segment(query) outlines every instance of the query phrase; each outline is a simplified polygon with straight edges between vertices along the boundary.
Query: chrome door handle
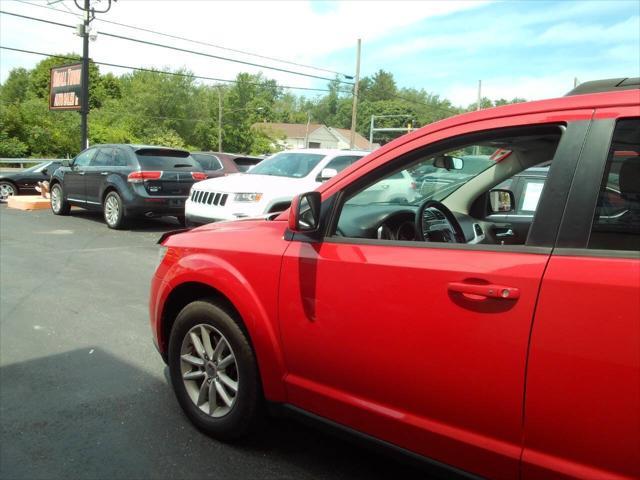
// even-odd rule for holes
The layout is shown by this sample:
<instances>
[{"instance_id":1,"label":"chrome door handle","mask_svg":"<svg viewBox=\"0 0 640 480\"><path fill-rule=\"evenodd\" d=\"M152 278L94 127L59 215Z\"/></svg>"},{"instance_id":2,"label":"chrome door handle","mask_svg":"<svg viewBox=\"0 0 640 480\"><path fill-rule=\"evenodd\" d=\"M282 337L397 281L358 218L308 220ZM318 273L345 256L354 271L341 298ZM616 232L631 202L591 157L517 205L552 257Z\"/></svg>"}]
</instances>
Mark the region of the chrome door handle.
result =
<instances>
[{"instance_id":1,"label":"chrome door handle","mask_svg":"<svg viewBox=\"0 0 640 480\"><path fill-rule=\"evenodd\" d=\"M105 176L109 174L111 172L106 171L105 172L101 172L101 175L105 175Z\"/></svg>"},{"instance_id":2,"label":"chrome door handle","mask_svg":"<svg viewBox=\"0 0 640 480\"><path fill-rule=\"evenodd\" d=\"M78 175L85 175L85 172L83 171L79 171L78 173L77 171Z\"/></svg>"},{"instance_id":3,"label":"chrome door handle","mask_svg":"<svg viewBox=\"0 0 640 480\"><path fill-rule=\"evenodd\" d=\"M497 233L494 235L498 238L501 238L514 237L515 235L514 231L510 228L505 231Z\"/></svg>"}]
</instances>

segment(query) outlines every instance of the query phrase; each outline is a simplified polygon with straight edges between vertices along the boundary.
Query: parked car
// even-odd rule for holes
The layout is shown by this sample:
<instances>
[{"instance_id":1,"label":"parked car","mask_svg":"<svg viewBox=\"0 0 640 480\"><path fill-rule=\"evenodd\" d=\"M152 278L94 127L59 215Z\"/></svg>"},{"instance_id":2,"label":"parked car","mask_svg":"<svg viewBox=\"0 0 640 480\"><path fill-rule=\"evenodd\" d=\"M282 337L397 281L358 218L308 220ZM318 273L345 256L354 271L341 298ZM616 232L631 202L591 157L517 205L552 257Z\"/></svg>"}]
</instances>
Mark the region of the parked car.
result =
<instances>
[{"instance_id":1,"label":"parked car","mask_svg":"<svg viewBox=\"0 0 640 480\"><path fill-rule=\"evenodd\" d=\"M192 152L191 155L201 166L209 178L214 178L235 173L245 172L262 161L263 158L238 154L205 152Z\"/></svg>"},{"instance_id":2,"label":"parked car","mask_svg":"<svg viewBox=\"0 0 640 480\"><path fill-rule=\"evenodd\" d=\"M154 341L166 363L178 402L193 423L219 440L244 436L259 417L263 400L274 410L302 417L422 460L452 476L531 480L557 478L640 479L640 158L640 93L638 80L615 79L604 93L589 93L589 83L579 86L582 93L555 99L510 105L447 118L392 141L313 191L296 196L289 211L272 218L215 223L180 233L166 233L161 240L161 261L151 282L150 315ZM456 175L444 159L465 147L493 148L491 165L443 194L418 195L413 202L362 203L358 196L402 170L415 171L427 166ZM533 214L518 244L503 244L501 235L510 229L509 221L492 219L492 214L518 211L514 193L496 187L530 168L551 160L539 197L523 195ZM610 194L608 187L619 189L619 216L603 209Z\"/></svg>"},{"instance_id":3,"label":"parked car","mask_svg":"<svg viewBox=\"0 0 640 480\"><path fill-rule=\"evenodd\" d=\"M211 179L201 182L191 190L190 196L186 203L185 212L188 223L197 225L222 220L232 220L286 210L295 194L315 188L332 175L336 174L369 152L322 149L301 149L280 152L264 160L245 174Z\"/></svg>"},{"instance_id":4,"label":"parked car","mask_svg":"<svg viewBox=\"0 0 640 480\"><path fill-rule=\"evenodd\" d=\"M17 195L32 195L38 193L35 188L39 181L48 181L55 170L62 165L62 160L53 160L40 163L24 170L11 172L0 172L0 201L6 201L10 196Z\"/></svg>"},{"instance_id":5,"label":"parked car","mask_svg":"<svg viewBox=\"0 0 640 480\"><path fill-rule=\"evenodd\" d=\"M206 175L200 166L187 151L155 146L113 144L115 145L97 145L85 150L54 173L50 186L52 212L57 215L68 215L72 206L101 211L109 228L122 228L127 220L137 217L174 216L184 224L184 205L190 189L195 182L205 179Z\"/></svg>"}]
</instances>

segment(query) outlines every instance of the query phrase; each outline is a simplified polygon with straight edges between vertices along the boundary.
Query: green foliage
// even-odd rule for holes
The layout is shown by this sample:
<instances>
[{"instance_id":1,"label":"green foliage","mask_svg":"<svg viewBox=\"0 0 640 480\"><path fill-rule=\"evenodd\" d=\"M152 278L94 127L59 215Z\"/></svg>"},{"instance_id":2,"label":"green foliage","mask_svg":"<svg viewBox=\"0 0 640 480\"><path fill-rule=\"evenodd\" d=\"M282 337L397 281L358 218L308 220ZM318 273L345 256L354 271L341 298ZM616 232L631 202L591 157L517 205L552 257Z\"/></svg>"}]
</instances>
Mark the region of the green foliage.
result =
<instances>
[{"instance_id":1,"label":"green foliage","mask_svg":"<svg viewBox=\"0 0 640 480\"><path fill-rule=\"evenodd\" d=\"M5 130L0 130L0 157L13 158L18 158L22 157L26 154L28 150L28 146L24 143L14 137L9 137Z\"/></svg>"},{"instance_id":2,"label":"green foliage","mask_svg":"<svg viewBox=\"0 0 640 480\"><path fill-rule=\"evenodd\" d=\"M260 74L240 73L233 85L207 85L197 82L188 70L178 70L176 75L167 75L165 71L137 71L120 76L101 74L97 66L90 62L90 89L89 143L133 143L156 144L200 150L218 151L219 107L222 107L222 145L225 152L272 153L278 141L278 135L269 130L256 130L252 125L262 122L306 123L309 118L311 122L339 128L351 128L352 94L350 87L335 79L329 83L327 95L311 98L283 92L274 80L267 79ZM71 59L50 58L40 62L31 70L13 69L0 90L0 155L9 157L30 156L73 156L78 153L80 142L79 116L77 112L48 111L50 68L81 61L79 55L67 54ZM368 138L372 115L376 116L375 127L416 128L464 111L475 110L473 103L466 109L456 108L447 100L422 90L398 87L391 72L380 70L373 75L360 80L357 131ZM400 136L402 132L376 133L374 142L383 143ZM523 101L517 98L509 101L504 99L493 102L483 98L482 108Z\"/></svg>"}]
</instances>

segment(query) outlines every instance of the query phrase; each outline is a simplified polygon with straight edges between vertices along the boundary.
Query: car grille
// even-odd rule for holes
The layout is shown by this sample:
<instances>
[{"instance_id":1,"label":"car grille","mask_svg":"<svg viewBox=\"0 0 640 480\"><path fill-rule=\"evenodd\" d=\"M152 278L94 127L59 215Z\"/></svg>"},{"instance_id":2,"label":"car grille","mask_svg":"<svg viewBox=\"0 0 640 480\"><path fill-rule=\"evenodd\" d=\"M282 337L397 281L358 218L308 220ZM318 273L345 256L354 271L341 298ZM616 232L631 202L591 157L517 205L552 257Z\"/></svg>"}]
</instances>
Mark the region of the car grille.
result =
<instances>
[{"instance_id":1,"label":"car grille","mask_svg":"<svg viewBox=\"0 0 640 480\"><path fill-rule=\"evenodd\" d=\"M223 206L226 204L229 194L225 193L217 192L208 192L197 190L192 190L190 198L192 202L196 203L212 205L217 206Z\"/></svg>"}]
</instances>

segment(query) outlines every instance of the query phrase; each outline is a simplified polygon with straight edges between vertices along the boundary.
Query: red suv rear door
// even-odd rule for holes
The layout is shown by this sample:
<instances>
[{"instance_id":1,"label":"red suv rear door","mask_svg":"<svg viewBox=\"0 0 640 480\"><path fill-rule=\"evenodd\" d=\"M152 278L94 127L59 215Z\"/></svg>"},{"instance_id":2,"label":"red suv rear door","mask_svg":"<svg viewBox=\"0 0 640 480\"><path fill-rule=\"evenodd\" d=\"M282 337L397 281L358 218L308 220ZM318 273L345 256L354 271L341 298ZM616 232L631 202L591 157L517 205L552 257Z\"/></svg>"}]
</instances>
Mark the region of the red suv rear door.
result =
<instances>
[{"instance_id":1,"label":"red suv rear door","mask_svg":"<svg viewBox=\"0 0 640 480\"><path fill-rule=\"evenodd\" d=\"M613 479L640 478L640 108L635 107L597 110L573 184L562 223L558 244L552 255L544 277L532 332L526 388L525 421L525 449L523 455L523 479L574 478Z\"/></svg>"},{"instance_id":2,"label":"red suv rear door","mask_svg":"<svg viewBox=\"0 0 640 480\"><path fill-rule=\"evenodd\" d=\"M460 136L488 129L571 119L557 149L549 179L542 196L532 235L538 244L513 246L412 243L329 236L321 242L292 241L283 258L279 305L284 351L289 373L286 378L289 403L372 436L445 463L491 478L517 478L521 453L524 380L530 329L539 288L560 220L558 205L564 203L592 112L587 110L506 118L464 126L454 132ZM459 282L480 282L519 288L518 300L488 299L477 301L456 293L450 285ZM455 135L445 130L423 137L397 151L388 152L389 161Z\"/></svg>"}]
</instances>

